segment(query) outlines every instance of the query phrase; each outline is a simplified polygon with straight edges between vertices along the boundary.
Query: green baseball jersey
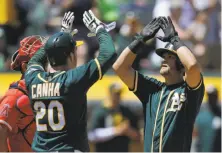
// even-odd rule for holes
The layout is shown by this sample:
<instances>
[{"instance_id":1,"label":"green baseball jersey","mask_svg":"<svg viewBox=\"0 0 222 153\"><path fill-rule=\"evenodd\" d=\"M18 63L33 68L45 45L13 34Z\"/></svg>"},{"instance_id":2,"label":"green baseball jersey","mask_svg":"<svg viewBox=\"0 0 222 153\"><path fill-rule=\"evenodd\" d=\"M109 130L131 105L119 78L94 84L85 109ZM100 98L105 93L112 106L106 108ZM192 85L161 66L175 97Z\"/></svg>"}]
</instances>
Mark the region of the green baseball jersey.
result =
<instances>
[{"instance_id":1,"label":"green baseball jersey","mask_svg":"<svg viewBox=\"0 0 222 153\"><path fill-rule=\"evenodd\" d=\"M37 129L35 135L32 145L33 151L51 151L72 152L76 150L87 152L89 150L86 127L87 125L86 114L87 110L87 98L86 94L88 90L97 80L101 79L104 74L113 64L117 56L113 42L111 37L104 28L100 28L97 32L96 36L99 42L100 50L98 57L79 67L65 71L60 71L53 73L45 72L43 68L47 61L47 57L43 47L37 51L28 64L28 68L25 74L25 79L32 107L34 111Z\"/></svg>"},{"instance_id":2,"label":"green baseball jersey","mask_svg":"<svg viewBox=\"0 0 222 153\"><path fill-rule=\"evenodd\" d=\"M89 87L93 85L99 78L101 71L100 67L96 61L98 59L95 59L84 65L72 70L67 71L63 71L52 73L45 72L41 66L37 65L33 65L28 68L25 78L27 87L31 101L31 105L34 111L36 122L36 126L37 130L33 141L32 148L35 151L68 151L70 152L76 150L85 151L89 151L87 136L86 125L87 121L86 117L87 107L87 99L86 94Z\"/></svg>"},{"instance_id":3,"label":"green baseball jersey","mask_svg":"<svg viewBox=\"0 0 222 153\"><path fill-rule=\"evenodd\" d=\"M204 94L204 90L203 77L197 88L192 89L184 82L172 85L167 85L153 78L145 76L141 74L136 71L135 76L134 88L132 90L142 103L143 105L145 123L144 128L144 151L149 152L186 152L190 151L191 144L192 140L192 135L193 127L196 116L198 112L203 99Z\"/></svg>"}]
</instances>

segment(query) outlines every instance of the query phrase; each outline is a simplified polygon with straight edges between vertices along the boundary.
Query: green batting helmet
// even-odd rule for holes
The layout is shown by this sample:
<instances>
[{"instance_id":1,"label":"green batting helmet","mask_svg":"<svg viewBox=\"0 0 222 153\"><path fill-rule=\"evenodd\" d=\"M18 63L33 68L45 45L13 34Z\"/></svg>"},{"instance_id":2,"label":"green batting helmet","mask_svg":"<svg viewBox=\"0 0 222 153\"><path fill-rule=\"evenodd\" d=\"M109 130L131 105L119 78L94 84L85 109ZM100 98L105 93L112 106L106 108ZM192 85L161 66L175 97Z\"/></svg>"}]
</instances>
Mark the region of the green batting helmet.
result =
<instances>
[{"instance_id":1,"label":"green batting helmet","mask_svg":"<svg viewBox=\"0 0 222 153\"><path fill-rule=\"evenodd\" d=\"M66 64L66 60L69 55L73 50L74 48L83 44L83 41L75 41L70 33L63 32L59 32L55 34L49 37L49 38L45 44L44 48L51 66L57 66Z\"/></svg>"},{"instance_id":2,"label":"green batting helmet","mask_svg":"<svg viewBox=\"0 0 222 153\"><path fill-rule=\"evenodd\" d=\"M173 44L169 43L168 42L164 48L160 48L156 49L156 54L163 58L163 54L167 52L168 53L170 53L176 56L177 57L176 62L176 64L177 70L181 70L183 67L184 69L184 67L179 58Z\"/></svg>"}]
</instances>

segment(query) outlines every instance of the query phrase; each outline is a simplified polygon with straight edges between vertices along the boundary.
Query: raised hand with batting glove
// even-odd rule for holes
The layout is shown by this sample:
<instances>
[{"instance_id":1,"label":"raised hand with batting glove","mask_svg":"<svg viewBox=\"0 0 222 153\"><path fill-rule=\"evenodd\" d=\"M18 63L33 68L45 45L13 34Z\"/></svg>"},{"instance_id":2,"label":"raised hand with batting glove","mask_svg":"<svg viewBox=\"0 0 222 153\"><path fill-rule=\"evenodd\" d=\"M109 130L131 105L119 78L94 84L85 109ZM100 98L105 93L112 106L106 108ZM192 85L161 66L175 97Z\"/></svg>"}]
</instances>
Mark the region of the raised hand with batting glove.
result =
<instances>
[{"instance_id":1,"label":"raised hand with batting glove","mask_svg":"<svg viewBox=\"0 0 222 153\"><path fill-rule=\"evenodd\" d=\"M91 10L87 11L85 11L83 15L83 21L86 26L91 32L90 34L89 32L87 36L90 37L95 36L98 30L98 29L103 28L105 28L107 32L108 32L115 28L116 26L116 22L113 22L109 24L108 25L102 22L95 16Z\"/></svg>"},{"instance_id":2,"label":"raised hand with batting glove","mask_svg":"<svg viewBox=\"0 0 222 153\"><path fill-rule=\"evenodd\" d=\"M143 42L149 41L148 40L153 38L156 34L160 28L161 18L161 17L157 18L154 18L151 22L146 25L140 33L140 37L141 37Z\"/></svg>"},{"instance_id":3,"label":"raised hand with batting glove","mask_svg":"<svg viewBox=\"0 0 222 153\"><path fill-rule=\"evenodd\" d=\"M72 25L73 27L73 22L75 17L74 16L74 12L70 12L70 10L67 14L66 12L62 20L61 28L61 32L65 32L70 33L73 35L77 33L78 31L77 29L73 29Z\"/></svg>"},{"instance_id":4,"label":"raised hand with batting glove","mask_svg":"<svg viewBox=\"0 0 222 153\"><path fill-rule=\"evenodd\" d=\"M160 36L156 37L160 40L164 42L169 42L174 45L174 46L176 50L180 47L184 45L181 41L176 30L175 29L175 28L170 17L168 15L167 19L166 17L161 17L161 22L160 26L163 31L165 36L164 37Z\"/></svg>"},{"instance_id":5,"label":"raised hand with batting glove","mask_svg":"<svg viewBox=\"0 0 222 153\"><path fill-rule=\"evenodd\" d=\"M136 36L135 35L135 40L128 46L133 53L137 53L139 49L138 49L141 45L139 44L144 43L149 40L153 38L156 34L160 28L161 21L161 17L157 17L159 18L154 18L151 22L146 25L140 33Z\"/></svg>"}]
</instances>

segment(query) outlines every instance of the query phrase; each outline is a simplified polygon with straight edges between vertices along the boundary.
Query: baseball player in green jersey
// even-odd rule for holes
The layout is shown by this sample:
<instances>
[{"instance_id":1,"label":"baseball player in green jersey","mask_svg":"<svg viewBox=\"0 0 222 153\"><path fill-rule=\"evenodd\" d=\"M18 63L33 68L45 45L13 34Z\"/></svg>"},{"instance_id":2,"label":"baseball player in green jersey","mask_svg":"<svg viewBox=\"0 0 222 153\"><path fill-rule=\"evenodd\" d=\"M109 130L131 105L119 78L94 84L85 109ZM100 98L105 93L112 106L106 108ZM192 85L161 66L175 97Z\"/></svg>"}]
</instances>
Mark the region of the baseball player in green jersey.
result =
<instances>
[{"instance_id":1,"label":"baseball player in green jersey","mask_svg":"<svg viewBox=\"0 0 222 153\"><path fill-rule=\"evenodd\" d=\"M144 151L149 152L185 152L190 151L192 136L193 125L203 99L204 93L204 88L203 79L196 59L190 50L183 44L174 28L174 27L170 18L162 17L154 19L147 25L144 28L136 37L134 41L122 52L120 56L114 64L113 67L115 71L122 80L139 99L142 103L145 117L144 136ZM156 50L156 53L163 58L160 70L160 74L164 77L165 82L161 82L151 77L141 74L133 69L132 65L138 53L139 48L148 40L153 38L160 28L163 30L165 37L157 37L161 40L168 43L165 48L160 48Z\"/></svg>"},{"instance_id":2,"label":"baseball player in green jersey","mask_svg":"<svg viewBox=\"0 0 222 153\"><path fill-rule=\"evenodd\" d=\"M83 42L76 41L70 33L64 32L60 32L53 35L46 41L45 46L38 51L33 57L28 64L28 67L25 76L27 89L28 89L32 107L35 115L36 125L36 131L32 145L33 151L57 151L65 152L82 151L86 152L89 151L86 128L87 124L86 114L87 110L87 98L86 94L88 90L96 81L101 79L103 75L113 64L116 58L115 48L112 39L106 30L106 26L102 22L97 19L91 11L88 11L83 14L83 20L86 26L92 33L96 33L96 36L99 42L100 50L98 57L81 66L76 67L76 47L80 45ZM48 60L51 66L55 71L53 72L45 72L43 68L47 60Z\"/></svg>"}]
</instances>

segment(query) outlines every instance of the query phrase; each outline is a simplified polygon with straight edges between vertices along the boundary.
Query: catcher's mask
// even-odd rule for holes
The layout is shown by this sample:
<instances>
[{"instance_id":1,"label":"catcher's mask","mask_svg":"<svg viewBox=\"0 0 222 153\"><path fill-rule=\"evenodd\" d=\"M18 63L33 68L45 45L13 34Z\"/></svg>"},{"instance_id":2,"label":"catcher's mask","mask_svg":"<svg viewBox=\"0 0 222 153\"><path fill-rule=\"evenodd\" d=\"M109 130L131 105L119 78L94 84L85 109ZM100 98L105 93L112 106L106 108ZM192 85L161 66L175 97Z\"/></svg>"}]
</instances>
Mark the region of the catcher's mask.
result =
<instances>
[{"instance_id":1,"label":"catcher's mask","mask_svg":"<svg viewBox=\"0 0 222 153\"><path fill-rule=\"evenodd\" d=\"M184 67L179 58L176 51L175 50L173 44L169 43L168 42L164 48L160 48L156 49L156 54L163 58L163 54L167 52L172 54L176 56L176 67L178 71L179 71L184 68Z\"/></svg>"},{"instance_id":2,"label":"catcher's mask","mask_svg":"<svg viewBox=\"0 0 222 153\"><path fill-rule=\"evenodd\" d=\"M17 71L21 71L22 66L24 63L28 63L29 61L36 52L41 48L44 43L44 40L45 38L38 35L34 35L32 36L26 37L22 40L20 42L20 46L18 50L12 55L11 62L11 69Z\"/></svg>"}]
</instances>

